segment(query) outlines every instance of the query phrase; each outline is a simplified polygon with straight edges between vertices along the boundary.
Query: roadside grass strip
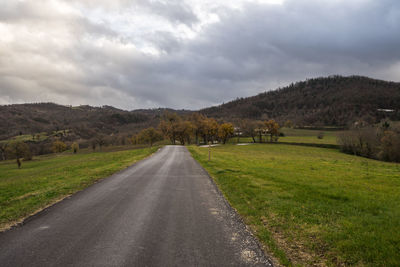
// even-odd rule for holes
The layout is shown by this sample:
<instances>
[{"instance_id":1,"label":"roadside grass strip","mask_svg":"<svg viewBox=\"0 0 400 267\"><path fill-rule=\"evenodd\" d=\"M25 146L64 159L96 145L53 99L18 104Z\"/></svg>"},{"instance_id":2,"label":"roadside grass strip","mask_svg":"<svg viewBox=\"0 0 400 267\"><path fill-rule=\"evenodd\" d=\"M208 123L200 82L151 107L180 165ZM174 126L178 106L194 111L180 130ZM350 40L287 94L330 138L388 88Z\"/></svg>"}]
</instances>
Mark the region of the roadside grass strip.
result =
<instances>
[{"instance_id":1,"label":"roadside grass strip","mask_svg":"<svg viewBox=\"0 0 400 267\"><path fill-rule=\"evenodd\" d=\"M211 148L211 161L208 161L208 149L192 146L188 147L193 156L208 171L232 206L236 209L266 247L283 265L289 266L293 265L308 266L312 265L329 266L400 266L400 164L377 161L345 154L333 149L277 144L256 144L249 146L225 145Z\"/></svg>"}]
</instances>

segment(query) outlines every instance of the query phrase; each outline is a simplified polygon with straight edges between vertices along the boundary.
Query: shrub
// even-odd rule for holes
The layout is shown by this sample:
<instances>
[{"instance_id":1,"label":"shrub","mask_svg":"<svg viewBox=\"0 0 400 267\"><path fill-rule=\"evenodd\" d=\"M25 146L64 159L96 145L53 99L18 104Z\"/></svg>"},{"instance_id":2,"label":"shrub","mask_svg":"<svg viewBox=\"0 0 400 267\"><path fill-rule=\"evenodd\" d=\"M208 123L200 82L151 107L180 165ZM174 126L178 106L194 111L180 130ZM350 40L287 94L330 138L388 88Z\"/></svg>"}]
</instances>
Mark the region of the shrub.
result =
<instances>
[{"instance_id":1,"label":"shrub","mask_svg":"<svg viewBox=\"0 0 400 267\"><path fill-rule=\"evenodd\" d=\"M52 145L52 151L55 153L60 153L66 150L67 149L67 145L63 142L58 140L56 141L54 141Z\"/></svg>"}]
</instances>

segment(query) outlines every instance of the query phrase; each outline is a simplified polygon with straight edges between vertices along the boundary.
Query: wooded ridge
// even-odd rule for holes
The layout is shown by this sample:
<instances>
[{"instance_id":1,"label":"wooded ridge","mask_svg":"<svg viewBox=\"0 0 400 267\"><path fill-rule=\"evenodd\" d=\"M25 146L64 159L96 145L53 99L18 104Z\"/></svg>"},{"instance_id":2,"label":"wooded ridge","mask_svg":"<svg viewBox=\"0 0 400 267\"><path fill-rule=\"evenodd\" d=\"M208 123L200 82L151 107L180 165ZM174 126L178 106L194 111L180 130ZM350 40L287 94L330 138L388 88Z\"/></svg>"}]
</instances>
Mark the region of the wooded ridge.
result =
<instances>
[{"instance_id":1,"label":"wooded ridge","mask_svg":"<svg viewBox=\"0 0 400 267\"><path fill-rule=\"evenodd\" d=\"M238 99L218 106L202 109L200 112L210 117L227 119L240 118L259 119L263 120L273 118L282 124L285 120L291 120L296 126L348 126L357 121L362 120L368 123L376 123L385 118L396 120L400 120L400 83L379 80L358 76L330 76L325 78L317 78L295 83L279 89L262 93L252 97Z\"/></svg>"}]
</instances>

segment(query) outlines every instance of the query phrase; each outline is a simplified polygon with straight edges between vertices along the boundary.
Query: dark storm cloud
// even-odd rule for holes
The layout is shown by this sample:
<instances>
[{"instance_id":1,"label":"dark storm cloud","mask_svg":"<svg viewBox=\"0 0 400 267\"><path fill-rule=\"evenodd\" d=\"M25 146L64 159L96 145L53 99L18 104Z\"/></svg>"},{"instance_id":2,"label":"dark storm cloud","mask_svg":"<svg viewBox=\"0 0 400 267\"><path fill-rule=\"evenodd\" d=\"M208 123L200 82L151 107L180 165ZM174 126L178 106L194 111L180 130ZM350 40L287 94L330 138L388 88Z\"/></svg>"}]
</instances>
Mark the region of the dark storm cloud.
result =
<instances>
[{"instance_id":1,"label":"dark storm cloud","mask_svg":"<svg viewBox=\"0 0 400 267\"><path fill-rule=\"evenodd\" d=\"M10 40L0 40L0 86L1 92L0 101L7 103L39 100L61 102L67 104L109 104L128 109L163 106L194 109L223 102L241 96L247 96L310 77L335 74L351 75L358 74L399 81L400 67L400 1L379 1L357 0L351 1L289 0L280 5L273 5L247 1L242 3L241 8L218 7L211 10L219 16L219 22L202 25L201 15L189 2L135 1L120 1L115 4L105 3L106 9L120 11L135 8L161 18L165 23L169 22L172 28L186 27L195 34L188 39L178 31L162 28L139 30L134 22L128 32L118 30L118 24L72 12L65 14L54 14L51 8L38 11L36 6L24 6L22 14L15 12L16 7L8 7L0 11L0 21L6 26L23 32ZM27 36L25 41L32 37L21 29L34 19L39 30L51 30L48 42L35 37L31 45L22 43L17 38ZM55 23L48 25L49 29L40 25L42 16ZM87 9L93 8L95 3L87 0L84 4ZM145 49L154 49L156 53L147 53Z\"/></svg>"},{"instance_id":2,"label":"dark storm cloud","mask_svg":"<svg viewBox=\"0 0 400 267\"><path fill-rule=\"evenodd\" d=\"M282 6L263 6L248 4L242 12L231 14L222 19L224 23L216 25L206 32L207 38L203 43L194 44L195 54L201 54L206 51L210 58L224 58L239 66L246 63L255 61L267 69L276 68L287 64L289 69L297 70L296 63L313 64L325 66L333 64L333 67L346 67L348 63L357 62L369 64L390 64L398 61L400 57L400 52L398 48L400 44L400 35L395 33L400 32L400 3L395 1L382 1L378 4L372 2L360 1L356 4L347 4L341 1L339 5L331 6L319 4L325 1L314 1L311 5L310 1L289 1Z\"/></svg>"}]
</instances>

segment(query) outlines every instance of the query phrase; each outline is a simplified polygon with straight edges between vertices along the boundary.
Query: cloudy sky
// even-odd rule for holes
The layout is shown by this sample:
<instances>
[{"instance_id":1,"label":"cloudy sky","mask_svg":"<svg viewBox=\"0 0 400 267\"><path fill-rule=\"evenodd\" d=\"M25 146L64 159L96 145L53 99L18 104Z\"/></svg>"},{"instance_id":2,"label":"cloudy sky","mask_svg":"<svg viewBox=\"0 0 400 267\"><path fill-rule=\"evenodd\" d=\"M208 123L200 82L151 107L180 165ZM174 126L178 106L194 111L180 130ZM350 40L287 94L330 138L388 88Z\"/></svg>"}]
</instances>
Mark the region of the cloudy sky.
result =
<instances>
[{"instance_id":1,"label":"cloudy sky","mask_svg":"<svg viewBox=\"0 0 400 267\"><path fill-rule=\"evenodd\" d=\"M166 107L196 109L255 94L307 78L336 74L347 75L355 74L400 82L400 0L130 0L0 0L0 104L32 102L52 102L67 104L111 105L125 109Z\"/></svg>"}]
</instances>

